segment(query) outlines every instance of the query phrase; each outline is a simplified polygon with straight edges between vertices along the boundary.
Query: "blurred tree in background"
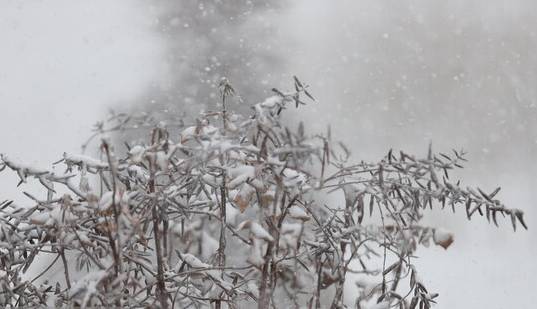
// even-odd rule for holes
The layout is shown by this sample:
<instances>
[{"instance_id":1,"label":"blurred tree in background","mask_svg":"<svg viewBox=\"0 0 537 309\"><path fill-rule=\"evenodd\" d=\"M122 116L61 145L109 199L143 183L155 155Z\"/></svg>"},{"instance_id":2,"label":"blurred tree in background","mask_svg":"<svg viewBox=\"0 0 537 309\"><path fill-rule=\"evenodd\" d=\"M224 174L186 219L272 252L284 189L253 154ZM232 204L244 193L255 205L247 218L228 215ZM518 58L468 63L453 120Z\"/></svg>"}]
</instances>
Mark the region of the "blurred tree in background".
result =
<instances>
[{"instance_id":1,"label":"blurred tree in background","mask_svg":"<svg viewBox=\"0 0 537 309\"><path fill-rule=\"evenodd\" d=\"M285 62L278 51L281 47L278 43L271 17L277 15L281 0L259 1L241 0L225 1L204 0L200 1L190 0L181 1L166 0L157 2L153 8L158 18L154 25L155 31L161 36L165 38L167 51L165 62L168 77L165 82L151 87L140 100L137 109L149 111L159 119L166 119L168 115L188 115L190 121L202 109L213 109L219 101L218 85L223 76L234 82L234 87L238 90L236 101L243 103L238 108L249 109L258 98L267 96L271 86L279 86L279 72L283 72Z\"/></svg>"}]
</instances>

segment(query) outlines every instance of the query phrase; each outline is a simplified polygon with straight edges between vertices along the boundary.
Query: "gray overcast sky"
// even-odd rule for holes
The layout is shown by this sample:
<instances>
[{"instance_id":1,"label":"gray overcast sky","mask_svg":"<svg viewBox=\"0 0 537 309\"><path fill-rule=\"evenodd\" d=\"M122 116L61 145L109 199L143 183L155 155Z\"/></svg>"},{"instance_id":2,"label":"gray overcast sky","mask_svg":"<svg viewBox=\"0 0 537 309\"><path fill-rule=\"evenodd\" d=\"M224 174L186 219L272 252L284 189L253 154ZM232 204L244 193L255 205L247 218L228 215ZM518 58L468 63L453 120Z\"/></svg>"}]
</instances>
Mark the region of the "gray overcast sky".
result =
<instances>
[{"instance_id":1,"label":"gray overcast sky","mask_svg":"<svg viewBox=\"0 0 537 309\"><path fill-rule=\"evenodd\" d=\"M295 73L311 84L320 102L295 116L307 119L310 127L323 130L328 122L360 157L376 158L391 146L424 153L430 139L441 150L462 146L469 150L471 160L464 174L470 183L479 183L491 190L496 183L504 188L503 197L509 206L526 209L530 230L514 234L506 224L500 230L483 222L466 223L463 213L441 216L434 214L428 219L456 232L456 243L447 251L436 248L421 251L423 278L441 295L439 308L531 308L537 301L535 283L537 250L535 245L537 214L533 208L536 165L534 161L537 137L535 119L537 70L536 47L537 12L533 1L426 1L303 1L295 2L276 16L270 17L282 46L276 52L286 59L289 76ZM92 124L104 116L108 107L136 99L148 89L167 79L165 55L168 42L154 31L155 9L142 1L19 1L5 0L0 2L0 38L3 42L0 51L0 151L33 163L45 165L58 159L64 151L78 151ZM16 177L10 173L1 173L2 198L15 196Z\"/></svg>"}]
</instances>

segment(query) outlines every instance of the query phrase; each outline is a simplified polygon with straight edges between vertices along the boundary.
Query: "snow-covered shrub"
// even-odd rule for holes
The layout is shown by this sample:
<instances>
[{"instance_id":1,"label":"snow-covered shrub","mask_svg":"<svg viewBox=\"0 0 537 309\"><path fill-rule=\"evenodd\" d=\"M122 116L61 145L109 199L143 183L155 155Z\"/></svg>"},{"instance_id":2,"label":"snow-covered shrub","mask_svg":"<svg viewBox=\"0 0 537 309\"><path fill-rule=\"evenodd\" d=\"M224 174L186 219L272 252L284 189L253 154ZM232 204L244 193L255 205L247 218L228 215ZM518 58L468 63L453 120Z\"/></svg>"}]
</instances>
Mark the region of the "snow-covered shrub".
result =
<instances>
[{"instance_id":1,"label":"snow-covered shrub","mask_svg":"<svg viewBox=\"0 0 537 309\"><path fill-rule=\"evenodd\" d=\"M222 110L202 114L195 125L182 127L179 134L170 134L164 124L153 127L146 143L128 146L125 156L117 156L109 139L101 138L100 158L65 153L57 164L65 164L65 173L31 167L2 155L0 168L14 170L23 182L36 178L48 195L42 200L28 193L32 204L22 206L6 201L0 204L0 305L5 306L155 307L284 308L356 307L361 308L429 308L437 296L424 286L413 263L417 246L431 243L448 248L454 239L450 232L420 225L423 212L437 204L451 208L462 207L470 218L478 214L497 224L498 215L509 217L513 228L520 224L526 228L521 210L505 208L495 197L499 190L487 193L479 189L466 188L448 178L448 171L462 167L463 153L435 154L430 149L427 158L417 158L407 153L390 151L380 162L349 162L348 150L328 134L307 135L301 123L295 131L283 125L279 115L290 106L300 107L304 96L313 100L305 85L295 78L295 91L286 94L274 89L274 96L254 106L251 116L237 115L226 108L226 100L234 93L225 79L221 84ZM125 129L134 118L118 115L109 129L104 122L97 126L97 133ZM63 278L56 280L46 272L59 260L63 265ZM29 277L27 272L32 264L52 257L50 264Z\"/></svg>"}]
</instances>

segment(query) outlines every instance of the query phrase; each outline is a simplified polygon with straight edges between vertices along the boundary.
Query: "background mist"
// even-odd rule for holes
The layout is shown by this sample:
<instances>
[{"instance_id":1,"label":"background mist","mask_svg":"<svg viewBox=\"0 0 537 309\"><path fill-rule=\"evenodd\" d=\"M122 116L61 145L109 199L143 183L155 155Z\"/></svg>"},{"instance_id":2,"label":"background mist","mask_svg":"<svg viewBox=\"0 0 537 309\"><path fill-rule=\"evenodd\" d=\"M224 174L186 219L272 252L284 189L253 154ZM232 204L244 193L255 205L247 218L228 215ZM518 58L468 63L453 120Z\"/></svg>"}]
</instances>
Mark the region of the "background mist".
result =
<instances>
[{"instance_id":1,"label":"background mist","mask_svg":"<svg viewBox=\"0 0 537 309\"><path fill-rule=\"evenodd\" d=\"M530 230L513 233L507 223L499 229L478 218L468 224L462 211L454 215L432 212L426 222L442 225L456 233L455 244L446 251L436 248L421 250L421 272L430 289L441 293L438 308L530 308L537 300L534 280L537 270L534 226L537 218L533 205L537 166L534 161L537 150L537 72L537 4L532 1L375 1L267 1L260 4L256 1L73 1L7 1L0 2L0 37L4 43L0 51L0 127L1 151L42 166L56 161L64 151L78 152L93 123L105 117L107 109L157 111L164 117L169 113L195 112L216 107L215 86L222 76L228 76L243 99L238 108L247 108L268 94L269 88L291 86L291 76L295 74L310 84L319 102L293 112L288 122L294 126L301 118L312 131L324 131L330 123L333 133L350 146L356 159L376 160L392 148L425 155L430 140L438 152L463 147L469 154L466 169L457 174L468 184L479 184L488 192L502 185L501 197L509 207L522 208L526 213ZM15 191L16 175L1 173L2 198L24 199ZM25 184L25 191L36 188Z\"/></svg>"}]
</instances>

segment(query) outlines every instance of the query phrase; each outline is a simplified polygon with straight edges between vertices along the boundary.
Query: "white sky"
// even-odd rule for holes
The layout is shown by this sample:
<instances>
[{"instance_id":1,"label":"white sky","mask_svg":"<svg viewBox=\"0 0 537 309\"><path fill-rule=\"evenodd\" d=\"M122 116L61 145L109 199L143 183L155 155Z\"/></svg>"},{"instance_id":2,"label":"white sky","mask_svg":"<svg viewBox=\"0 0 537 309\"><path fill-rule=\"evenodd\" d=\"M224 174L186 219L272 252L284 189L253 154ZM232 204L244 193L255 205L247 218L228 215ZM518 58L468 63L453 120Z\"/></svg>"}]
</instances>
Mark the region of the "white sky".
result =
<instances>
[{"instance_id":1,"label":"white sky","mask_svg":"<svg viewBox=\"0 0 537 309\"><path fill-rule=\"evenodd\" d=\"M2 0L0 4L0 39L2 43L0 50L0 105L3 117L0 123L1 152L7 152L32 160L47 162L59 156L65 150L57 148L59 139L63 148L78 150L82 136L87 136L91 125L102 117L106 106L121 100L127 100L140 94L148 84L158 77L159 56L162 44L157 37L151 35L150 28L152 20L148 7L141 7L138 2L97 0L93 1L18 1Z\"/></svg>"},{"instance_id":2,"label":"white sky","mask_svg":"<svg viewBox=\"0 0 537 309\"><path fill-rule=\"evenodd\" d=\"M2 0L0 4L0 77L0 153L5 153L29 163L45 166L61 158L63 152L79 152L82 142L87 138L94 123L105 116L108 107L119 101L126 101L134 98L146 89L147 85L159 78L160 60L163 43L152 33L150 28L154 20L149 7L143 6L137 1L117 0L75 1L70 0L54 1L20 1ZM16 178L11 172L0 174L0 185L3 189L0 198L21 197L20 192L15 194Z\"/></svg>"},{"instance_id":3,"label":"white sky","mask_svg":"<svg viewBox=\"0 0 537 309\"><path fill-rule=\"evenodd\" d=\"M333 134L349 145L357 159L372 159L384 155L390 147L425 156L428 143L431 139L437 151L449 151L451 147L463 147L469 151L470 160L462 174L465 184L478 185L491 191L498 185L503 188L499 197L510 207L524 209L530 230L513 232L507 218L498 228L479 217L468 223L463 209L453 216L450 210L427 216L425 222L442 226L455 233L455 243L447 250L438 247L420 249L418 267L421 277L432 291L440 293L438 308L534 308L537 301L537 238L535 200L537 181L535 173L535 122L533 105L537 98L534 92L536 25L534 1L449 1L409 0L402 1L354 0L325 1L321 0L301 0L283 19L280 32L292 33L290 42L296 46L294 54L288 57L291 72L312 85L312 93L321 101L298 111L296 116L306 118L306 127L323 131L330 122ZM503 81L488 88L479 86L491 75ZM488 118L480 127L462 124ZM456 74L463 71L469 79L461 83ZM526 54L534 55L513 60L508 57ZM413 120L404 113L418 110ZM514 114L512 120L505 116L504 109ZM396 104L408 104L408 109L400 107ZM496 125L508 118L507 124Z\"/></svg>"},{"instance_id":4,"label":"white sky","mask_svg":"<svg viewBox=\"0 0 537 309\"><path fill-rule=\"evenodd\" d=\"M25 1L1 0L0 8L0 153L8 153L29 162L43 165L59 159L64 151L78 152L81 142L88 136L91 125L104 116L106 109L115 103L136 98L152 83L158 83L163 72L162 59L165 43L150 30L154 20L152 9L141 1L115 0L72 1ZM441 222L443 226L459 229L454 245L446 252L438 248L420 251L423 255L422 277L437 292L441 294L437 308L529 308L537 302L535 277L537 273L535 239L536 211L528 210L530 231L513 234L507 223L500 229L483 223L465 224L464 215L449 216ZM333 17L347 10L344 18L349 18L350 1L344 1L327 9L322 1L302 1L297 10L291 12L289 20L296 22L296 16L304 15L299 21L324 25L317 33L305 24L289 32L297 36L292 44L304 46L294 56L296 73L314 85L316 76L323 74L321 69L314 69L308 60L322 61L335 49L344 53L346 44L338 44L348 39L339 29ZM504 173L501 179L476 179L492 184L500 181L506 192L503 197L515 208L532 208L535 180L522 182L518 176ZM16 176L4 171L0 176L1 199L15 196ZM382 25L381 11L361 0L360 9L369 9L378 16L362 23ZM331 42L327 49L320 49L318 43ZM339 121L336 112L329 120ZM420 149L422 144L409 146ZM329 92L340 92L333 88ZM486 11L489 15L497 12Z\"/></svg>"}]
</instances>

